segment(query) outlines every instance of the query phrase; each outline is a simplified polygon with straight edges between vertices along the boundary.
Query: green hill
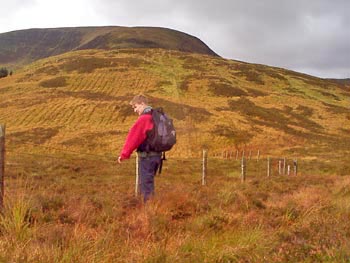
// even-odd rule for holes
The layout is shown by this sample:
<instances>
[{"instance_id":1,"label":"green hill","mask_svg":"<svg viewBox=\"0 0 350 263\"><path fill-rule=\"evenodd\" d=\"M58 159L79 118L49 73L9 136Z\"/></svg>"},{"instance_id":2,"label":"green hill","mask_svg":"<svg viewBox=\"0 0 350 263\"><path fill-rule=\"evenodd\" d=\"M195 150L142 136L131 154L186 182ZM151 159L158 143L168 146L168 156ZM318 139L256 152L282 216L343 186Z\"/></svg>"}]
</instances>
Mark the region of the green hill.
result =
<instances>
[{"instance_id":1,"label":"green hill","mask_svg":"<svg viewBox=\"0 0 350 263\"><path fill-rule=\"evenodd\" d=\"M187 34L178 31L165 28L147 27L123 27L112 26L108 27L86 27L64 28L40 29L32 29L22 30L5 33L0 34L0 66L7 64L12 66L29 63L38 59L60 54L73 50L92 49L103 49L108 50L126 48L159 48L217 56L210 48L197 38Z\"/></svg>"}]
</instances>

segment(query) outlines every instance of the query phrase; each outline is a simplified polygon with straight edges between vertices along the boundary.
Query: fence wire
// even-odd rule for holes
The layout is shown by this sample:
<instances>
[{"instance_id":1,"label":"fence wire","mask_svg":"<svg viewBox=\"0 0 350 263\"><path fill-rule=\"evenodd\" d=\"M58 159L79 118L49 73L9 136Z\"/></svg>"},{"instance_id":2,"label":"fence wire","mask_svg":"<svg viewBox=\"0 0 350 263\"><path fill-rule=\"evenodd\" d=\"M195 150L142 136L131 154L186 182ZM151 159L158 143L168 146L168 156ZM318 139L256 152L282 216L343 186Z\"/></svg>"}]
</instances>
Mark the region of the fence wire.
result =
<instances>
[{"instance_id":1,"label":"fence wire","mask_svg":"<svg viewBox=\"0 0 350 263\"><path fill-rule=\"evenodd\" d=\"M135 182L135 154L129 160L120 165L116 162L117 156L89 153L55 147L46 146L30 143L23 143L21 147L7 146L6 151L5 165L6 175L5 179L7 190L12 191L21 190L25 185L31 184L42 187L48 184L69 184L68 180L79 180L93 184L105 180L112 184L124 180L123 184L128 183L130 190ZM218 180L233 181L239 182L244 174L247 180L254 178L265 178L269 176L296 175L294 166L297 160L282 158L271 158L267 159L260 150L252 151L233 150L215 151L209 151L205 160L203 160L202 150L198 150L194 157L180 158L173 156L164 162L162 174L157 180L160 180L167 184L175 184L179 178L191 184L204 185L209 185L214 183ZM242 169L242 159L245 160L244 172ZM207 162L204 170L203 162Z\"/></svg>"}]
</instances>

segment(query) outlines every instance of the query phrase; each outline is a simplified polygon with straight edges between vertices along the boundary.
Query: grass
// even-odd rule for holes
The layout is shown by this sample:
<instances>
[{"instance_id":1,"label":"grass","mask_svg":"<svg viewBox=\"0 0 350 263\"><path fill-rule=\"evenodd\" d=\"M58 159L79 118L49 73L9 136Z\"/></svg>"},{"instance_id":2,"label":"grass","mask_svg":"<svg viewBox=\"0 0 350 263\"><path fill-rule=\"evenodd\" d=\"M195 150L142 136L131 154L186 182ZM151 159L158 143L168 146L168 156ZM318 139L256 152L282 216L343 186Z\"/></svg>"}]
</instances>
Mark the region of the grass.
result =
<instances>
[{"instance_id":1,"label":"grass","mask_svg":"<svg viewBox=\"0 0 350 263\"><path fill-rule=\"evenodd\" d=\"M78 51L39 61L19 71L9 79L0 79L0 123L6 123L6 167L5 192L6 208L1 218L0 229L0 262L347 262L350 258L347 238L350 234L348 225L349 209L349 135L345 132L350 129L344 91L331 82L275 68L174 51L146 49L138 50L126 49L117 51ZM115 159L129 129L136 117L128 104L133 95L141 92L148 93L153 106L162 106L174 120L178 135L178 143L169 154L161 175L156 177L156 197L145 207L134 196L134 159L117 167ZM298 176L278 175L278 161L285 156L291 166L293 158L298 158ZM240 160L242 151L247 155L252 150L252 160L247 160L247 182L240 183L240 161L234 159L238 149ZM209 150L207 186L201 186L201 150L205 145ZM267 156L272 158L272 176L267 178ZM221 159L223 149L231 153L231 159ZM257 150L260 150L260 162L256 161Z\"/></svg>"},{"instance_id":2,"label":"grass","mask_svg":"<svg viewBox=\"0 0 350 263\"><path fill-rule=\"evenodd\" d=\"M156 177L156 197L144 207L133 195L134 173L134 161L129 161L120 166L100 160L89 160L87 156L57 156L58 160L30 155L24 161L20 155L9 153L7 159L12 166L7 166L6 195L6 208L0 222L1 253L3 262L259 262L266 261L275 262L346 261L350 258L346 236L350 234L348 226L350 182L346 176L321 175L323 167L306 168L315 164L300 160L299 176L279 176L275 169L270 178L266 177L266 165L262 158L258 163L254 160L248 161L247 183L240 183L240 161L213 158L209 159L207 186L201 186L201 159L169 159L164 165L163 174Z\"/></svg>"},{"instance_id":3,"label":"grass","mask_svg":"<svg viewBox=\"0 0 350 263\"><path fill-rule=\"evenodd\" d=\"M15 200L5 200L6 207L4 213L1 217L0 224L1 231L5 236L9 237L8 241L11 243L20 242L26 242L30 237L30 224L31 204L22 196Z\"/></svg>"},{"instance_id":4,"label":"grass","mask_svg":"<svg viewBox=\"0 0 350 263\"><path fill-rule=\"evenodd\" d=\"M45 80L40 82L39 85L46 88L52 88L63 87L67 86L67 82L65 77L61 76L60 77L56 77L51 79Z\"/></svg>"},{"instance_id":5,"label":"grass","mask_svg":"<svg viewBox=\"0 0 350 263\"><path fill-rule=\"evenodd\" d=\"M331 82L275 68L227 60L215 57L158 49L125 49L116 51L87 50L73 52L37 61L30 66L17 71L10 79L1 80L0 87L1 100L0 121L7 124L9 139L25 141L27 131L58 131L40 143L51 146L71 148L73 150L91 151L94 147L99 152L110 152L122 144L123 136L107 135L107 131L116 130L120 135L125 134L134 120L133 113L127 103L133 95L144 92L150 96L152 105L156 107L162 106L173 119L180 137L189 137L186 131L197 130L194 148L204 144L216 149L231 144L237 147L242 147L247 144L262 145L270 144L274 151L279 147L271 143L278 140L291 141L298 146L310 146L316 139L324 142L336 136L345 141L348 136L344 131L348 130L345 96L341 96L345 91ZM81 142L89 141L87 129L93 134L102 134L99 142L87 144ZM187 147L188 140L179 140L175 151L182 153ZM211 138L214 130L224 134L220 139L220 144ZM271 137L267 142L266 133ZM334 95L339 100L334 102Z\"/></svg>"}]
</instances>

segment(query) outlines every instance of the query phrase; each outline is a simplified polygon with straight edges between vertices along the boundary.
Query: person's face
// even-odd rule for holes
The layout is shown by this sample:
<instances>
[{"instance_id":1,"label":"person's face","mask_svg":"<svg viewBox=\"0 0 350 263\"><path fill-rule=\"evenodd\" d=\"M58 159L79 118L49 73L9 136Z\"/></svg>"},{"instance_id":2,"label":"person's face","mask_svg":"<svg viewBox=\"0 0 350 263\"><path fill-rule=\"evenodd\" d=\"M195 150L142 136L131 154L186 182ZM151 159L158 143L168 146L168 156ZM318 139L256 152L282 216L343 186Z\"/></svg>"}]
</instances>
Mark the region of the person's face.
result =
<instances>
[{"instance_id":1,"label":"person's face","mask_svg":"<svg viewBox=\"0 0 350 263\"><path fill-rule=\"evenodd\" d=\"M144 104L143 104L136 103L132 105L132 107L134 111L135 112L139 115L141 115L144 109Z\"/></svg>"}]
</instances>

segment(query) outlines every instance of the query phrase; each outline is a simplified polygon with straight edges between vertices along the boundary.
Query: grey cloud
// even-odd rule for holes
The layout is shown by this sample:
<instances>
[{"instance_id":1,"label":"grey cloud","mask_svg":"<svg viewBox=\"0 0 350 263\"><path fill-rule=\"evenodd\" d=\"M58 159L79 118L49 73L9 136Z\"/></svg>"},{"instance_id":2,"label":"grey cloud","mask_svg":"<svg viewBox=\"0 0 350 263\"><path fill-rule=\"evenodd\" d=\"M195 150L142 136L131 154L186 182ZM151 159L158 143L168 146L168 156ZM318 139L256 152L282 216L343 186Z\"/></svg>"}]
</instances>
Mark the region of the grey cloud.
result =
<instances>
[{"instance_id":1,"label":"grey cloud","mask_svg":"<svg viewBox=\"0 0 350 263\"><path fill-rule=\"evenodd\" d=\"M19 10L27 7L31 5L35 4L36 1L34 0L12 0L10 1L4 1L1 5L0 19L4 21L11 18L11 16Z\"/></svg>"},{"instance_id":2,"label":"grey cloud","mask_svg":"<svg viewBox=\"0 0 350 263\"><path fill-rule=\"evenodd\" d=\"M2 6L1 9L2 10L1 15L8 15L12 12L14 12L19 9L22 8L24 8L30 5L35 4L36 1L34 0L12 0L10 1L5 1L0 5Z\"/></svg>"},{"instance_id":3,"label":"grey cloud","mask_svg":"<svg viewBox=\"0 0 350 263\"><path fill-rule=\"evenodd\" d=\"M13 25L18 25L18 21L14 20L13 18L17 12L28 7L32 5L35 5L36 0L12 0L10 1L5 1L1 3L0 20L0 33L3 32L7 32L9 31L22 29L24 28L17 28Z\"/></svg>"}]
</instances>

